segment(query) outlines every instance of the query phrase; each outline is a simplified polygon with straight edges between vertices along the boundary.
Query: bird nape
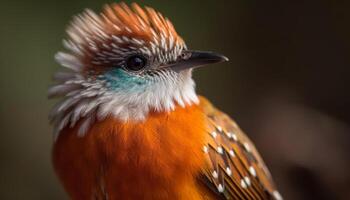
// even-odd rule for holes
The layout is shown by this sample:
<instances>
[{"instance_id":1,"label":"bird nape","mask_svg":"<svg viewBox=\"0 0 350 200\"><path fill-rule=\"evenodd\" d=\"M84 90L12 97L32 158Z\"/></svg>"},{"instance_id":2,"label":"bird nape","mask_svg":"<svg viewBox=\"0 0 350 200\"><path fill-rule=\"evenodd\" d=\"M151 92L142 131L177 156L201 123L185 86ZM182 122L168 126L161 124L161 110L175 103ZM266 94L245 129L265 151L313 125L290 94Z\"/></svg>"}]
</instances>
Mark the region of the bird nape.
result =
<instances>
[{"instance_id":1,"label":"bird nape","mask_svg":"<svg viewBox=\"0 0 350 200\"><path fill-rule=\"evenodd\" d=\"M212 63L228 61L226 57L217 53L188 50L184 41L177 33L169 20L150 7L141 8L136 3L129 6L123 3L105 5L100 15L88 9L73 19L67 30L68 39L63 41L66 51L57 53L56 59L64 68L53 76L57 84L49 89L49 97L62 97L49 115L54 128L53 162L56 173L71 199L77 200L86 199L266 199L283 199L275 187L269 172L254 146L232 119L212 106L207 99L196 94L192 77L192 69Z\"/></svg>"}]
</instances>

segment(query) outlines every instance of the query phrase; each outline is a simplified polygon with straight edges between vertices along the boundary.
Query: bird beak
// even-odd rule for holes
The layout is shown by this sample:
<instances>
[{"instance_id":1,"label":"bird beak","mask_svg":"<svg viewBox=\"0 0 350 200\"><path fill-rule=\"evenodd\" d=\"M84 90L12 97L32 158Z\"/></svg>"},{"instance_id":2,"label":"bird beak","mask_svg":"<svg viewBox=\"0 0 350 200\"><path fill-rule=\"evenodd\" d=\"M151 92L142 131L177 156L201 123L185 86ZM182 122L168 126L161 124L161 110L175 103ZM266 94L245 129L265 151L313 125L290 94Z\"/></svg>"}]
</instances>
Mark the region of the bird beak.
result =
<instances>
[{"instance_id":1,"label":"bird beak","mask_svg":"<svg viewBox=\"0 0 350 200\"><path fill-rule=\"evenodd\" d=\"M183 70L192 68L197 68L205 65L223 62L228 61L229 59L223 55L217 53L204 51L193 51L187 50L183 52L182 53L182 54L178 60L177 61L166 66L167 67L177 72L179 72Z\"/></svg>"}]
</instances>

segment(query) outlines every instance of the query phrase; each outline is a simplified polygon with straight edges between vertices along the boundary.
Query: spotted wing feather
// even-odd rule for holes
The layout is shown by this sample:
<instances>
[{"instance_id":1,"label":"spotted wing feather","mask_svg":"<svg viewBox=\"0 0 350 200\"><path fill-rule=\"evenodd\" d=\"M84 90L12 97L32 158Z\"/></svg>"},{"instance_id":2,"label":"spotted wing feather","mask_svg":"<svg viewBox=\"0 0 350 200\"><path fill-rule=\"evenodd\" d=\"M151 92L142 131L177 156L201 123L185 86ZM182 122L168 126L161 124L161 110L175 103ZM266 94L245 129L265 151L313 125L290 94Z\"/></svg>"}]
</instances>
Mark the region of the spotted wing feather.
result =
<instances>
[{"instance_id":1,"label":"spotted wing feather","mask_svg":"<svg viewBox=\"0 0 350 200\"><path fill-rule=\"evenodd\" d=\"M278 200L282 199L281 195L277 192L270 174L261 157L250 140L245 135L231 118L214 107L205 99L201 96L201 105L207 117L208 123L206 145L202 148L206 157L206 166L203 170L202 174L199 178L200 182L205 184L206 188L219 199L274 199Z\"/></svg>"}]
</instances>

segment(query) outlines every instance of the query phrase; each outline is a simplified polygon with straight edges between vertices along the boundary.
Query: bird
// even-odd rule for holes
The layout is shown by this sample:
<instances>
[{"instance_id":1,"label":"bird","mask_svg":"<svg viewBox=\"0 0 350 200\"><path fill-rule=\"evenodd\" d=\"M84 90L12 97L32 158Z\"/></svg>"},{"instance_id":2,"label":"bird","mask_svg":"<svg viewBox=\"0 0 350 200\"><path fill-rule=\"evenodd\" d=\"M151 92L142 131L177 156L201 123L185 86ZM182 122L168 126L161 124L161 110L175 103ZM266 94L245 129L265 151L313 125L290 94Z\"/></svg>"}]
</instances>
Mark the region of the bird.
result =
<instances>
[{"instance_id":1,"label":"bird","mask_svg":"<svg viewBox=\"0 0 350 200\"><path fill-rule=\"evenodd\" d=\"M74 17L67 29L67 38L63 40L64 49L56 54L55 58L61 66L53 76L54 83L48 90L48 98L59 98L48 116L53 127L53 137L52 160L54 170L70 199L77 200L94 199L98 200L133 199L183 199L190 200L205 199L210 200L223 199L282 199L263 160L251 141L230 117L212 105L208 99L196 93L192 72L206 65L229 61L224 55L208 51L189 50L182 38L176 31L171 21L153 8L146 6L142 7L135 3L127 4L122 2L105 5L100 13L87 9Z\"/></svg>"}]
</instances>

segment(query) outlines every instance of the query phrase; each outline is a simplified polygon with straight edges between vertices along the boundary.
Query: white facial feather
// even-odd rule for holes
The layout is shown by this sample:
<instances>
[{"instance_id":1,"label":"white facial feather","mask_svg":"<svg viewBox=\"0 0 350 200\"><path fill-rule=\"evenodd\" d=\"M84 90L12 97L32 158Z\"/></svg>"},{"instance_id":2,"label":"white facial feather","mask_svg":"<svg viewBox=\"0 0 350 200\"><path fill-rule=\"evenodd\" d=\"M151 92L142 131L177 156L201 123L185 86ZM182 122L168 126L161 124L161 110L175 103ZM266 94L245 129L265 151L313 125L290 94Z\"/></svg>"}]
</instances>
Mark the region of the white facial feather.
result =
<instances>
[{"instance_id":1,"label":"white facial feather","mask_svg":"<svg viewBox=\"0 0 350 200\"><path fill-rule=\"evenodd\" d=\"M88 131L91 124L97 120L103 120L107 117L111 116L122 121L142 121L146 119L150 111L163 112L170 112L174 110L176 105L184 107L198 102L198 98L195 92L195 84L191 77L191 71L184 71L179 73L175 72L171 72L172 76L161 75L156 77L153 83L149 84L145 90L131 92L115 91L106 87L106 81L100 80L84 79L83 76L75 76L73 71L69 76L66 71L65 77L71 78L54 86L49 89L49 96L56 97L63 97L63 100L56 105L52 111L50 117L55 127L56 138L60 131L67 126L74 127L79 120L84 119L79 130L79 135L82 136Z\"/></svg>"}]
</instances>

